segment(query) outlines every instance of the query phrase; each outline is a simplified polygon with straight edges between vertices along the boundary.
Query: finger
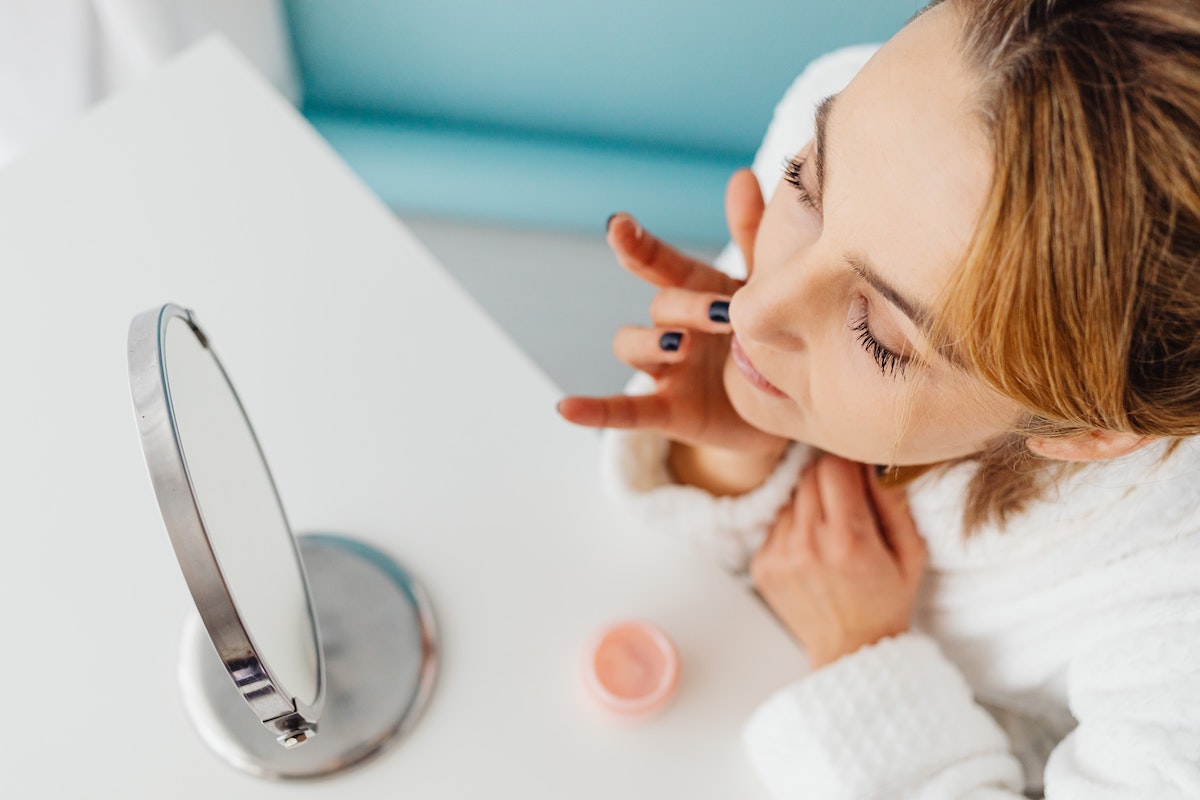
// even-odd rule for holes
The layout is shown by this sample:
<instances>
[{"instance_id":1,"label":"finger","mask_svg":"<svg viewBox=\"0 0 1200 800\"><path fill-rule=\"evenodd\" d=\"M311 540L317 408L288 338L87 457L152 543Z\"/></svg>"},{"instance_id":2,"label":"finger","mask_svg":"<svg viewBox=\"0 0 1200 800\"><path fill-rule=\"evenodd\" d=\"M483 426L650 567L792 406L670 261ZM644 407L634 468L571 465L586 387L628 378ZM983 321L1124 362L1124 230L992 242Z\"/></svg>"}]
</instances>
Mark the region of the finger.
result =
<instances>
[{"instance_id":1,"label":"finger","mask_svg":"<svg viewBox=\"0 0 1200 800\"><path fill-rule=\"evenodd\" d=\"M729 295L709 292L699 292L676 288L664 288L657 293L650 306L651 319L657 327L676 328L681 327L709 333L726 334L731 332L728 320Z\"/></svg>"},{"instance_id":2,"label":"finger","mask_svg":"<svg viewBox=\"0 0 1200 800\"><path fill-rule=\"evenodd\" d=\"M822 557L844 562L851 559L876 529L872 515L860 464L835 456L823 456L815 467L824 513L824 524L818 526L817 543Z\"/></svg>"},{"instance_id":3,"label":"finger","mask_svg":"<svg viewBox=\"0 0 1200 800\"><path fill-rule=\"evenodd\" d=\"M924 568L927 558L927 549L909 509L906 492L900 487L884 487L872 467L866 470L867 485L873 505L881 526L906 575L919 574Z\"/></svg>"},{"instance_id":4,"label":"finger","mask_svg":"<svg viewBox=\"0 0 1200 800\"><path fill-rule=\"evenodd\" d=\"M801 552L809 554L815 552L814 533L824 516L824 511L820 493L815 465L811 464L802 471L791 505L794 513L793 522L788 532L789 543L794 552Z\"/></svg>"},{"instance_id":5,"label":"finger","mask_svg":"<svg viewBox=\"0 0 1200 800\"><path fill-rule=\"evenodd\" d=\"M818 483L826 520L833 524L844 526L848 523L869 520L871 515L868 503L867 491L860 464L837 456L825 455L817 463L815 469L818 475Z\"/></svg>"},{"instance_id":6,"label":"finger","mask_svg":"<svg viewBox=\"0 0 1200 800\"><path fill-rule=\"evenodd\" d=\"M556 407L563 418L573 423L588 427L615 428L625 429L636 428L662 428L669 419L669 405L660 395L617 395L603 398L579 397L575 396L564 398Z\"/></svg>"},{"instance_id":7,"label":"finger","mask_svg":"<svg viewBox=\"0 0 1200 800\"><path fill-rule=\"evenodd\" d=\"M793 502L799 517L803 520L818 522L824 518L824 510L820 495L815 462L809 464L802 469L799 481L794 496Z\"/></svg>"},{"instance_id":8,"label":"finger","mask_svg":"<svg viewBox=\"0 0 1200 800\"><path fill-rule=\"evenodd\" d=\"M760 548L760 552L778 546L781 540L787 536L788 532L793 526L795 518L795 509L793 499L789 497L789 501L782 506L774 521L769 527L766 539Z\"/></svg>"},{"instance_id":9,"label":"finger","mask_svg":"<svg viewBox=\"0 0 1200 800\"><path fill-rule=\"evenodd\" d=\"M687 256L643 229L631 215L621 212L610 218L607 233L607 241L622 266L636 276L652 284L660 287L689 285L717 290L722 289L733 291L732 279L698 260Z\"/></svg>"},{"instance_id":10,"label":"finger","mask_svg":"<svg viewBox=\"0 0 1200 800\"><path fill-rule=\"evenodd\" d=\"M788 539L795 527L795 509L793 503L793 498L789 498L769 527L764 541L753 555L749 567L749 575L752 585L758 589L764 589L764 584L769 583L774 572L773 567L777 562L777 553L785 551L789 544Z\"/></svg>"},{"instance_id":11,"label":"finger","mask_svg":"<svg viewBox=\"0 0 1200 800\"><path fill-rule=\"evenodd\" d=\"M765 209L762 193L756 177L749 169L741 169L734 173L727 184L725 200L726 219L732 239L743 255L748 275L752 272L754 243Z\"/></svg>"},{"instance_id":12,"label":"finger","mask_svg":"<svg viewBox=\"0 0 1200 800\"><path fill-rule=\"evenodd\" d=\"M657 377L666 369L685 360L692 347L693 336L684 331L675 329L627 326L618 330L613 339L613 352L617 358L635 369Z\"/></svg>"}]
</instances>

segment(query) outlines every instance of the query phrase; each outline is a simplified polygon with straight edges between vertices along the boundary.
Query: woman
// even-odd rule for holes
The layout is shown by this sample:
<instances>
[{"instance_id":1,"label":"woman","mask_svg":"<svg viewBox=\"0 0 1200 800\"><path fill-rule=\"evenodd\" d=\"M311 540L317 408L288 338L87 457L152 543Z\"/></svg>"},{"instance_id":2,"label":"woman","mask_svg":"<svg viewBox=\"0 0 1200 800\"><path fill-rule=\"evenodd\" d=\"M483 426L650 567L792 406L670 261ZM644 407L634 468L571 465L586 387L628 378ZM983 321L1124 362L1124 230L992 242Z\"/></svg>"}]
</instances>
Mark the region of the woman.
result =
<instances>
[{"instance_id":1,"label":"woman","mask_svg":"<svg viewBox=\"0 0 1200 800\"><path fill-rule=\"evenodd\" d=\"M760 594L808 652L809 669L765 702L746 728L748 753L777 797L833 798L954 797L1200 798L1200 448L1200 305L1200 5L1193 0L948 0L931 5L874 55L844 90L819 105L815 138L794 154L765 209L752 174L734 175L726 201L732 236L747 259L748 279L738 282L659 243L626 214L610 219L609 239L624 267L662 288L650 309L654 327L621 329L613 343L618 356L654 380L641 396L566 399L559 412L579 424L625 429L608 437L614 481L628 502L659 523L714 548L729 568L747 570Z\"/></svg>"}]
</instances>

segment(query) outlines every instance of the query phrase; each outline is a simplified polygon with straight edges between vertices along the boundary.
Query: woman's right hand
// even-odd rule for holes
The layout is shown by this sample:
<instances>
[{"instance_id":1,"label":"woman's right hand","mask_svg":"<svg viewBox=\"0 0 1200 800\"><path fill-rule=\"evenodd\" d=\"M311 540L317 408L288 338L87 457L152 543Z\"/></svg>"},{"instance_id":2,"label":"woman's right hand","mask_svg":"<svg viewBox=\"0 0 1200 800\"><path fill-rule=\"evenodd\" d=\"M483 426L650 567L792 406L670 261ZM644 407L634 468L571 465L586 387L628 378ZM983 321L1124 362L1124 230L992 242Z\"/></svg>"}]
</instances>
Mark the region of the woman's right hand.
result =
<instances>
[{"instance_id":1,"label":"woman's right hand","mask_svg":"<svg viewBox=\"0 0 1200 800\"><path fill-rule=\"evenodd\" d=\"M732 332L728 323L709 317L713 304L727 303L742 282L678 251L643 230L629 214L616 214L610 221L607 239L622 266L638 277L660 288L651 305L652 327L624 327L614 336L613 349L619 359L656 380L653 394L634 396L620 395L603 398L568 397L559 404L559 413L569 421L585 426L654 429L671 440L701 452L673 453L673 462L694 464L706 460L704 451L720 451L719 460L744 458L773 465L786 449L787 441L753 427L736 413L726 393L723 378ZM744 255L748 270L752 267L752 246L764 206L756 179L747 169L732 176L726 193L726 215L733 239ZM663 341L677 340L677 349L665 349Z\"/></svg>"}]
</instances>

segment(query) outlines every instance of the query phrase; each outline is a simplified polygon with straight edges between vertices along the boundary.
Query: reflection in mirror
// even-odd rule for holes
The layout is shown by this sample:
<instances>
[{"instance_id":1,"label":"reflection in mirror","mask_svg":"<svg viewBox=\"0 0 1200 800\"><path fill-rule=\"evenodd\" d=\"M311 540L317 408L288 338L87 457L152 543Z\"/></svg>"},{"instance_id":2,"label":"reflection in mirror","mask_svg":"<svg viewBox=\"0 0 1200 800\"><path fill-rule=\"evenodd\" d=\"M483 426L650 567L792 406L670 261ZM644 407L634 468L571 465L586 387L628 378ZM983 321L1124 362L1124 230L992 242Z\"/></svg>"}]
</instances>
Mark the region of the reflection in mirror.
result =
<instances>
[{"instance_id":1,"label":"reflection in mirror","mask_svg":"<svg viewBox=\"0 0 1200 800\"><path fill-rule=\"evenodd\" d=\"M261 659L266 662L278 681L300 701L311 706L317 699L319 671L316 636L298 554L255 437L220 366L183 317L175 317L167 321L164 349L164 371L178 438L206 532L235 605Z\"/></svg>"}]
</instances>

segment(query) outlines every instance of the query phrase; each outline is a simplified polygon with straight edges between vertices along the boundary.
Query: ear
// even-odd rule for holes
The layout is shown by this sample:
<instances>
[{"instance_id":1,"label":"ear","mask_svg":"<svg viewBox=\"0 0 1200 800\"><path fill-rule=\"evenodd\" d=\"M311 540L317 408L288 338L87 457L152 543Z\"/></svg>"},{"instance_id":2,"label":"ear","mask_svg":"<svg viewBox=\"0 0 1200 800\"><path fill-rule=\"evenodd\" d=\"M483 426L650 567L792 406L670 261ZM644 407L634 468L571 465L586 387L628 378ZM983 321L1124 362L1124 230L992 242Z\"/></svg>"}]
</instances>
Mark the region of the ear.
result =
<instances>
[{"instance_id":1,"label":"ear","mask_svg":"<svg viewBox=\"0 0 1200 800\"><path fill-rule=\"evenodd\" d=\"M1025 441L1029 450L1037 455L1053 460L1083 462L1113 459L1136 451L1156 440L1154 437L1125 432L1103 431L1092 431L1067 437L1046 439L1030 437Z\"/></svg>"}]
</instances>

